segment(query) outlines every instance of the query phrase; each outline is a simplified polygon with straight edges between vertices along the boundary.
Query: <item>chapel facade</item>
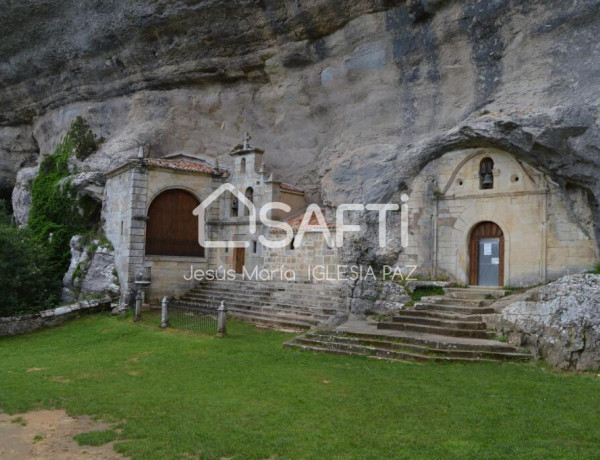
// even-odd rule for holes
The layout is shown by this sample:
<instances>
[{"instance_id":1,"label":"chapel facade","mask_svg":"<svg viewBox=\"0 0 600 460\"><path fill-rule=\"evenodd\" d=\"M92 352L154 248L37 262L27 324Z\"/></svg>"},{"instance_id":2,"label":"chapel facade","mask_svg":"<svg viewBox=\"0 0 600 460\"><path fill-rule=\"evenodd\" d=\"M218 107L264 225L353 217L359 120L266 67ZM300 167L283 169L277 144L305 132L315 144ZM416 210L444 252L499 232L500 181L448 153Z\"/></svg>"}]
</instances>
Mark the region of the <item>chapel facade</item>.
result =
<instances>
[{"instance_id":1,"label":"chapel facade","mask_svg":"<svg viewBox=\"0 0 600 460\"><path fill-rule=\"evenodd\" d=\"M300 187L276 180L263 162L264 150L250 146L247 139L231 151L232 169L222 168L196 156L179 153L156 159L139 156L107 174L103 214L106 235L115 246L116 264L124 298L135 289L135 281L146 268L151 268L151 283L147 294L153 303L165 296L179 296L198 284L196 280L184 278L191 266L200 270L219 269L251 272L256 267L271 270L284 266L293 269L303 280L308 278L307 268L318 263L334 273L339 262L338 250L328 245L321 233L307 233L299 247L294 244L278 249L267 249L257 242L261 234L273 239L274 230L261 224L257 215L251 215L244 203L250 202L258 209L269 202L283 202L289 206L290 212L272 211L270 219L284 221L297 230L306 207L305 195ZM427 164L410 185L408 207L408 244L398 256L397 266L416 266L420 276L433 279L445 279L468 285L495 286L531 286L591 268L598 262L598 254L591 205L582 189L559 186L546 174L505 151L491 148L473 148L449 152ZM204 248L198 243L199 220L194 211L225 184L234 186L213 198L206 208L203 221L209 240L247 242L246 247ZM335 233L334 224L327 224L329 233ZM250 219L256 224L256 232L250 229Z\"/></svg>"},{"instance_id":2,"label":"chapel facade","mask_svg":"<svg viewBox=\"0 0 600 460\"><path fill-rule=\"evenodd\" d=\"M421 274L434 278L444 278L467 285L498 286L530 286L544 283L570 273L578 273L594 267L598 259L591 204L582 188L561 187L546 174L505 151L492 148L474 148L449 152L426 165L414 181L410 192L409 221L409 245L399 258L402 263L416 265Z\"/></svg>"},{"instance_id":3,"label":"chapel facade","mask_svg":"<svg viewBox=\"0 0 600 460\"><path fill-rule=\"evenodd\" d=\"M266 235L271 228L263 225L244 203L250 201L258 211L265 203L282 202L289 206L290 212L272 211L268 217L277 221L296 214L306 206L302 188L276 180L263 163L264 151L250 145L247 138L243 144L236 146L230 154L234 160L232 169L218 167L199 157L184 153L172 154L159 159L138 157L107 173L102 216L106 235L115 248L115 263L125 301L127 293L135 289L135 280L149 267L152 280L147 293L152 302L166 296L177 296L189 290L198 281L185 279L184 275L189 274L191 269L207 271L220 269L251 273L255 267L262 267L266 254L258 241L259 235ZM204 217L207 239L211 241L228 241L245 242L247 247L203 248L198 241L199 219L193 212L214 193L221 189L224 184L230 184L237 194L227 191L221 193L208 205ZM250 218L256 226L255 231L250 231ZM271 253L269 260L277 260L277 256ZM284 255L287 248L280 251Z\"/></svg>"}]
</instances>

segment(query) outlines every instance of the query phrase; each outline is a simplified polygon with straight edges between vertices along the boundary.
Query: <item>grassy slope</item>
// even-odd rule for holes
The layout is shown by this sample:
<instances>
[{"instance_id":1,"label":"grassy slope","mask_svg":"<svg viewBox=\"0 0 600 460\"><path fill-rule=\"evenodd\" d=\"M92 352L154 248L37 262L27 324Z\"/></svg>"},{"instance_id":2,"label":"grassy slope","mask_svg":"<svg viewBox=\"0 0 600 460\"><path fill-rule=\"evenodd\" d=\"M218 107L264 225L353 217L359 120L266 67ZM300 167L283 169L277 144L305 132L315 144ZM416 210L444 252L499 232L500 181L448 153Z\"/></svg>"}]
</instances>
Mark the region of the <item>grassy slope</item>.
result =
<instances>
[{"instance_id":1,"label":"grassy slope","mask_svg":"<svg viewBox=\"0 0 600 460\"><path fill-rule=\"evenodd\" d=\"M231 336L222 340L197 334L157 330L155 315L143 325L102 315L82 318L59 328L19 337L0 339L0 409L12 413L43 407L63 407L73 414L93 414L109 420L122 421L123 433L116 450L137 458L180 458L186 454L206 457L331 459L336 458L533 458L598 457L600 441L600 379L594 376L561 375L530 364L478 365L422 365L379 362L365 359L310 354L281 349L289 336L236 322L231 323ZM44 368L36 372L25 372L32 367ZM111 432L99 436L111 440Z\"/></svg>"}]
</instances>

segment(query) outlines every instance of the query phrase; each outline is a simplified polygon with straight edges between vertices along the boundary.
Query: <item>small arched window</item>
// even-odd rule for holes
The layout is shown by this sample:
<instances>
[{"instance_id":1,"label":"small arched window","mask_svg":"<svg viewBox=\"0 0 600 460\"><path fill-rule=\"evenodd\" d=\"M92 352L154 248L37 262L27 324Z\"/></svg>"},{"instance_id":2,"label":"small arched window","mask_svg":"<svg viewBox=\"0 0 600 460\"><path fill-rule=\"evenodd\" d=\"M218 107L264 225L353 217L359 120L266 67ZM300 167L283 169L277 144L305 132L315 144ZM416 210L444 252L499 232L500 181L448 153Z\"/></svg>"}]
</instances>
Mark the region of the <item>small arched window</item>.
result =
<instances>
[{"instance_id":1,"label":"small arched window","mask_svg":"<svg viewBox=\"0 0 600 460\"><path fill-rule=\"evenodd\" d=\"M232 196L231 199L231 217L237 217L238 215L239 204L238 199L234 196Z\"/></svg>"},{"instance_id":2,"label":"small arched window","mask_svg":"<svg viewBox=\"0 0 600 460\"><path fill-rule=\"evenodd\" d=\"M240 167L240 171L241 173L245 173L246 171L246 158L242 158L241 160Z\"/></svg>"},{"instance_id":3,"label":"small arched window","mask_svg":"<svg viewBox=\"0 0 600 460\"><path fill-rule=\"evenodd\" d=\"M204 257L204 248L198 244L198 217L193 215L193 210L199 205L199 201L190 193L181 189L169 189L159 194L152 202L148 210L148 216L146 232L146 255L153 255Z\"/></svg>"},{"instance_id":4,"label":"small arched window","mask_svg":"<svg viewBox=\"0 0 600 460\"><path fill-rule=\"evenodd\" d=\"M494 183L493 168L494 170L494 163L492 159L486 156L480 163L479 175L480 185L480 189L493 189Z\"/></svg>"},{"instance_id":5,"label":"small arched window","mask_svg":"<svg viewBox=\"0 0 600 460\"><path fill-rule=\"evenodd\" d=\"M253 199L254 200L253 196L254 192L252 187L248 187L245 192L245 195L248 200L252 203L254 203ZM251 215L250 214L250 211L248 207L246 207L244 211L244 215L247 216Z\"/></svg>"}]
</instances>

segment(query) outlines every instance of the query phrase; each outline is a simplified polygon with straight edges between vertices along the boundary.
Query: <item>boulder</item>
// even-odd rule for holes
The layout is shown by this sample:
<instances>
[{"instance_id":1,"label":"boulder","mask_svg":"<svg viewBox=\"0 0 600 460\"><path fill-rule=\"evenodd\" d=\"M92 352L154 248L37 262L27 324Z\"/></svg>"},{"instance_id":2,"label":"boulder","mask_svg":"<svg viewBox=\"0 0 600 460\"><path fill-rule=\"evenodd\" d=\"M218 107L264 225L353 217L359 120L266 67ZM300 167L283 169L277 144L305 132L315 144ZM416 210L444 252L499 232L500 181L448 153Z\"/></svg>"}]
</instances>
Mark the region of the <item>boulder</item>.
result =
<instances>
[{"instance_id":1,"label":"boulder","mask_svg":"<svg viewBox=\"0 0 600 460\"><path fill-rule=\"evenodd\" d=\"M523 296L503 309L497 318L496 328L509 337L509 341L516 345L530 348L536 357L544 359L556 368L579 371L600 369L600 275L583 274L566 276L535 291L533 295Z\"/></svg>"},{"instance_id":2,"label":"boulder","mask_svg":"<svg viewBox=\"0 0 600 460\"><path fill-rule=\"evenodd\" d=\"M66 303L75 301L98 295L109 295L114 298L119 295L120 289L114 263L114 252L99 240L87 241L85 237L76 234L71 240L71 262L68 270L63 279L62 301Z\"/></svg>"},{"instance_id":3,"label":"boulder","mask_svg":"<svg viewBox=\"0 0 600 460\"><path fill-rule=\"evenodd\" d=\"M38 166L22 168L16 175L16 184L12 193L12 203L15 222L18 226L23 226L27 225L30 210L32 202L32 195L31 191L33 181L37 175L39 170Z\"/></svg>"},{"instance_id":4,"label":"boulder","mask_svg":"<svg viewBox=\"0 0 600 460\"><path fill-rule=\"evenodd\" d=\"M411 300L404 287L393 281L386 281L365 279L356 281L350 302L350 309L352 313L362 316L372 314L387 314L402 309L407 302Z\"/></svg>"}]
</instances>

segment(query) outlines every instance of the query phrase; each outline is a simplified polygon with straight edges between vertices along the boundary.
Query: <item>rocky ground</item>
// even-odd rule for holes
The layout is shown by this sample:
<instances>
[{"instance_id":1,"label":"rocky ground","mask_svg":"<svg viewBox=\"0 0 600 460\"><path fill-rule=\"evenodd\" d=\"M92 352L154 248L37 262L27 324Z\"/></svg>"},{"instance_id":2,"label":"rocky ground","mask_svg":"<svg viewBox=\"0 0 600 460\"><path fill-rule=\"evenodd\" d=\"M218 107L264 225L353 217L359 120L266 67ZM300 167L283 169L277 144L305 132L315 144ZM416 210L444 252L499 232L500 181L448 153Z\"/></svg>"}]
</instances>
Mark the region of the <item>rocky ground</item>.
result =
<instances>
[{"instance_id":1,"label":"rocky ground","mask_svg":"<svg viewBox=\"0 0 600 460\"><path fill-rule=\"evenodd\" d=\"M530 348L537 358L542 358L559 369L576 370L600 370L600 275L586 274L566 276L556 281L518 296L508 298L495 305L502 312L493 318L491 322L495 328L507 336L510 342L516 345Z\"/></svg>"},{"instance_id":2,"label":"rocky ground","mask_svg":"<svg viewBox=\"0 0 600 460\"><path fill-rule=\"evenodd\" d=\"M85 432L107 429L108 425L92 421L89 417L71 417L63 410L39 410L21 414L0 414L0 438L2 442L0 446L0 458L15 460L38 459L59 460L71 460L88 458L95 459L109 460L125 458L114 452L112 442L101 446L79 446L73 438L74 435Z\"/></svg>"}]
</instances>

